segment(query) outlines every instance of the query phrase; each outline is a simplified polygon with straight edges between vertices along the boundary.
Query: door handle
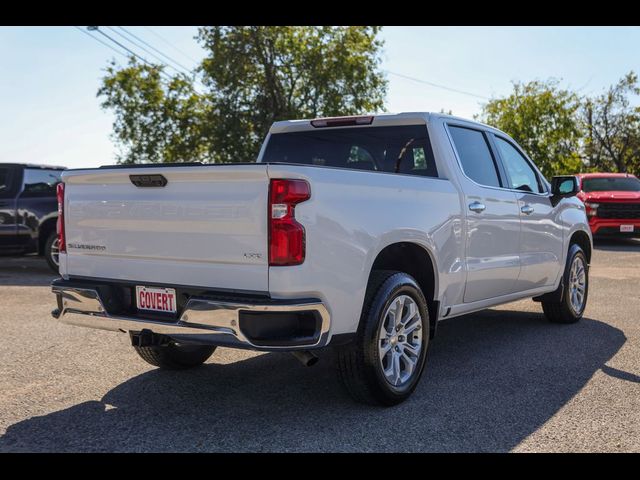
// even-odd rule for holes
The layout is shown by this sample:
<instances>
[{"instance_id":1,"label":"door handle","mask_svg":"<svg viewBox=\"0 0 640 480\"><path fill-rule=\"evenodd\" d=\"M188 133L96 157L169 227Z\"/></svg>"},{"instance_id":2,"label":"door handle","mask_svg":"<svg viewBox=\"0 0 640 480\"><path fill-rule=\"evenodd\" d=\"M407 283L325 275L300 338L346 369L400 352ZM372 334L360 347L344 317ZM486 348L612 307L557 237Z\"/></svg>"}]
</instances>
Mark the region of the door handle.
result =
<instances>
[{"instance_id":1,"label":"door handle","mask_svg":"<svg viewBox=\"0 0 640 480\"><path fill-rule=\"evenodd\" d=\"M534 212L534 208L532 206L528 205L525 205L521 207L521 212L524 214L529 215L533 213Z\"/></svg>"},{"instance_id":2,"label":"door handle","mask_svg":"<svg viewBox=\"0 0 640 480\"><path fill-rule=\"evenodd\" d=\"M486 208L486 206L482 203L475 201L470 204L469 205L469 209L475 213L479 213L483 212Z\"/></svg>"}]
</instances>

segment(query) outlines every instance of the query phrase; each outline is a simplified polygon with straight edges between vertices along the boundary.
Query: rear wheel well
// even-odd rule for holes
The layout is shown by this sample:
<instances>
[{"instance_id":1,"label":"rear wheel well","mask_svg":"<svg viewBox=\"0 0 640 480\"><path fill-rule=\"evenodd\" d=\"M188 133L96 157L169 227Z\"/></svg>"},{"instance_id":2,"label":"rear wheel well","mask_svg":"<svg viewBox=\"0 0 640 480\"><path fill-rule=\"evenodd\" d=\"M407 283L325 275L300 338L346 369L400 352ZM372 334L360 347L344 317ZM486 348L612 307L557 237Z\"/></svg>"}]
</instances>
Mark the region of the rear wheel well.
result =
<instances>
[{"instance_id":1,"label":"rear wheel well","mask_svg":"<svg viewBox=\"0 0 640 480\"><path fill-rule=\"evenodd\" d=\"M428 252L422 247L416 244L407 242L402 242L389 245L380 251L373 264L372 271L377 270L392 270L405 272L410 275L415 279L422 291L428 305L430 321L430 335L432 339L435 334L438 312L438 303L435 299L435 293L436 281L434 265Z\"/></svg>"},{"instance_id":2,"label":"rear wheel well","mask_svg":"<svg viewBox=\"0 0 640 480\"><path fill-rule=\"evenodd\" d=\"M52 232L56 231L57 218L51 218L42 223L39 229L38 240L38 255L44 255L45 245L48 237Z\"/></svg>"},{"instance_id":3,"label":"rear wheel well","mask_svg":"<svg viewBox=\"0 0 640 480\"><path fill-rule=\"evenodd\" d=\"M569 245L573 244L577 244L585 253L588 264L591 260L591 243L589 237L585 232L581 231L576 231L571 237Z\"/></svg>"}]
</instances>

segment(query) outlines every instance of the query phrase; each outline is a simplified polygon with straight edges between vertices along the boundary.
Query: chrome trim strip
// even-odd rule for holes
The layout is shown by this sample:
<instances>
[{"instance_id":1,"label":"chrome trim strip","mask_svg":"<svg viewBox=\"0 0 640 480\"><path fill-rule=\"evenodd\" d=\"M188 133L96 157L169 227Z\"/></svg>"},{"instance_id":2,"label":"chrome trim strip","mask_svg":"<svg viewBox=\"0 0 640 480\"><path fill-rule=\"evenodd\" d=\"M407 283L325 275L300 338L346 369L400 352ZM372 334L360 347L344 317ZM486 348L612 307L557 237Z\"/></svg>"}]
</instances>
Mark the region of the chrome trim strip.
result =
<instances>
[{"instance_id":1,"label":"chrome trim strip","mask_svg":"<svg viewBox=\"0 0 640 480\"><path fill-rule=\"evenodd\" d=\"M191 298L177 322L167 322L131 317L110 315L106 310L97 290L88 288L66 287L53 285L52 292L60 296L62 305L59 320L64 323L84 327L123 332L147 329L159 334L172 335L201 335L222 336L233 339L238 345L253 349L286 350L304 349L323 346L326 344L330 327L330 315L324 304L317 301L304 301L292 304L258 303L243 303L225 302L199 297ZM316 342L312 344L292 345L255 345L242 332L239 327L239 315L241 311L258 312L283 312L312 311L317 312L321 319L320 331ZM217 341L212 337L212 344Z\"/></svg>"}]
</instances>

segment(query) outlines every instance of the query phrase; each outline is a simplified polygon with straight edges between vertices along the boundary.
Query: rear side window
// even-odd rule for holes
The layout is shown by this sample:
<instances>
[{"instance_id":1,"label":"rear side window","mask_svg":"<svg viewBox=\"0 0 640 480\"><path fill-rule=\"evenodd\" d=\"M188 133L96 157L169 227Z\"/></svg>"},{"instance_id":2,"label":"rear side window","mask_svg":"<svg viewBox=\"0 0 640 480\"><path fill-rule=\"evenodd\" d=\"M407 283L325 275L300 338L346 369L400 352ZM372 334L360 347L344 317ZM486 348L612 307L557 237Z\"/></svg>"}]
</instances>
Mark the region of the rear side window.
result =
<instances>
[{"instance_id":1,"label":"rear side window","mask_svg":"<svg viewBox=\"0 0 640 480\"><path fill-rule=\"evenodd\" d=\"M464 172L472 180L481 185L496 187L500 187L498 171L485 136L482 131L462 127L448 126Z\"/></svg>"},{"instance_id":2,"label":"rear side window","mask_svg":"<svg viewBox=\"0 0 640 480\"><path fill-rule=\"evenodd\" d=\"M62 172L58 170L37 169L28 168L24 170L24 182L23 196L56 196L56 186L60 181L60 177Z\"/></svg>"},{"instance_id":3,"label":"rear side window","mask_svg":"<svg viewBox=\"0 0 640 480\"><path fill-rule=\"evenodd\" d=\"M436 177L438 173L425 124L407 126L336 128L319 129L310 131L272 134L266 147L262 162L313 165Z\"/></svg>"}]
</instances>

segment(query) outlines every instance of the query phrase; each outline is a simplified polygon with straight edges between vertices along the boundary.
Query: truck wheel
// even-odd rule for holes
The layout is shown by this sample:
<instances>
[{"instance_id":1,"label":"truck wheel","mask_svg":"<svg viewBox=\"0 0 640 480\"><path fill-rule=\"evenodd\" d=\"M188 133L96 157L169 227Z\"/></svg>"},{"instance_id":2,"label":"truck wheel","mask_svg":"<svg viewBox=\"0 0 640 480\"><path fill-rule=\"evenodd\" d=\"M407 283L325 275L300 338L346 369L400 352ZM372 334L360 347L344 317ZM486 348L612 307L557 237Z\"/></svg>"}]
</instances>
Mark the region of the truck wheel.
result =
<instances>
[{"instance_id":1,"label":"truck wheel","mask_svg":"<svg viewBox=\"0 0 640 480\"><path fill-rule=\"evenodd\" d=\"M549 321L556 323L575 323L582 318L586 306L588 293L588 265L584 251L576 244L572 244L570 247L561 286L562 294L560 300L550 301L542 301L542 307L545 315Z\"/></svg>"},{"instance_id":2,"label":"truck wheel","mask_svg":"<svg viewBox=\"0 0 640 480\"><path fill-rule=\"evenodd\" d=\"M336 347L336 364L339 376L346 389L355 400L364 403L388 406L399 404L410 396L416 387L424 368L429 339L429 319L426 300L416 281L407 273L392 271L373 271L368 285L359 326L355 340L349 344Z\"/></svg>"},{"instance_id":3,"label":"truck wheel","mask_svg":"<svg viewBox=\"0 0 640 480\"><path fill-rule=\"evenodd\" d=\"M49 267L57 274L59 273L59 244L56 230L49 234L46 240L43 253Z\"/></svg>"},{"instance_id":4,"label":"truck wheel","mask_svg":"<svg viewBox=\"0 0 640 480\"><path fill-rule=\"evenodd\" d=\"M148 346L144 347L134 346L134 348L141 358L151 365L165 369L177 370L186 369L198 366L204 363L214 352L216 348L215 346L203 345L179 344L171 340L170 344L159 346Z\"/></svg>"}]
</instances>

